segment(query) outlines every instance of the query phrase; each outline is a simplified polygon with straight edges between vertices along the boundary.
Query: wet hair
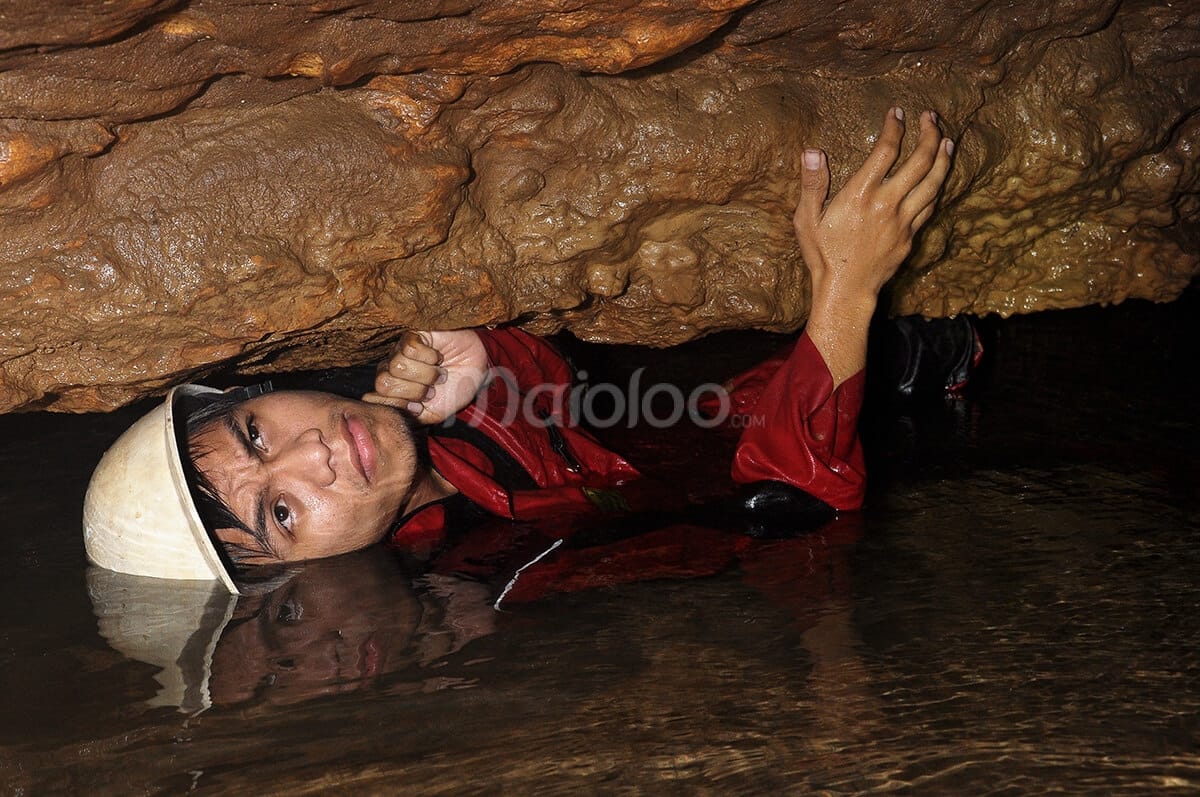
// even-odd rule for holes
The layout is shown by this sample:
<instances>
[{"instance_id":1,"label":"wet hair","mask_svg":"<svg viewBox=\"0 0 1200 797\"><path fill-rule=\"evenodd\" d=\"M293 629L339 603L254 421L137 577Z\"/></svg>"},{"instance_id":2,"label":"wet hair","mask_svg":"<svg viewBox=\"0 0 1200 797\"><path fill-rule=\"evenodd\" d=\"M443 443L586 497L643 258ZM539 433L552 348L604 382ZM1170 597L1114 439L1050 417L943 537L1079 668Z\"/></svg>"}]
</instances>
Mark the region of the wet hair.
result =
<instances>
[{"instance_id":1,"label":"wet hair","mask_svg":"<svg viewBox=\"0 0 1200 797\"><path fill-rule=\"evenodd\" d=\"M243 391L226 392L185 397L179 400L176 411L185 421L176 428L179 450L188 454L181 458L186 479L197 513L230 571L241 579L247 571L245 565L250 558L273 555L267 540L259 540L254 530L241 520L221 497L205 472L195 464L211 450L198 443L199 434L214 425L226 421L247 398ZM237 529L245 532L261 544L259 548L253 548L221 540L215 533L220 529Z\"/></svg>"}]
</instances>

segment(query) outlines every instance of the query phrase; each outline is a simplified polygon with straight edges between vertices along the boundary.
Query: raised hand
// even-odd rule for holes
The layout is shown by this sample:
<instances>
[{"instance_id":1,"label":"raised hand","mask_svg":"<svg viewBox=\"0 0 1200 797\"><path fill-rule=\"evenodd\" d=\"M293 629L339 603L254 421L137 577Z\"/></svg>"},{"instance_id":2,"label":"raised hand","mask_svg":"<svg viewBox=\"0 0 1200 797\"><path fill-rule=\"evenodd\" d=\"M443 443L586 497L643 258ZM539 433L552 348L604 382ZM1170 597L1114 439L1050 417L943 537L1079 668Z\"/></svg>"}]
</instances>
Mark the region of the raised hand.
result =
<instances>
[{"instance_id":1,"label":"raised hand","mask_svg":"<svg viewBox=\"0 0 1200 797\"><path fill-rule=\"evenodd\" d=\"M429 424L441 422L470 404L486 379L489 366L487 354L478 334L470 330L453 331L409 331L397 342L389 357L378 365L374 391L363 396L364 401L391 405L408 412L420 423Z\"/></svg>"},{"instance_id":2,"label":"raised hand","mask_svg":"<svg viewBox=\"0 0 1200 797\"><path fill-rule=\"evenodd\" d=\"M792 219L800 249L812 280L812 304L807 330L829 367L836 385L858 371L865 364L866 332L881 290L910 252L914 235L933 213L937 196L950 168L953 143L940 135L936 114L928 110L920 116L920 137L914 151L897 166L904 130L904 114L898 107L888 111L879 139L863 165L828 203L830 171L823 151L804 150L800 201Z\"/></svg>"}]
</instances>

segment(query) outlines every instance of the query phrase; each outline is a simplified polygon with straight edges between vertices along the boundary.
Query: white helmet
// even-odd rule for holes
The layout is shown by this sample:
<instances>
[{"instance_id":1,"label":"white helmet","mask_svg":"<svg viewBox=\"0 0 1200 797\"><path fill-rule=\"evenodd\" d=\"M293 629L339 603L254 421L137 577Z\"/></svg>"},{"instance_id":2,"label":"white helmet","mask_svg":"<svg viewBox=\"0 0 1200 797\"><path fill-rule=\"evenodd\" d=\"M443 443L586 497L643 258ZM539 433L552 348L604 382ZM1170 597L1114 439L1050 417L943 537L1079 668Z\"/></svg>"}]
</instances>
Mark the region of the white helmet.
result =
<instances>
[{"instance_id":1,"label":"white helmet","mask_svg":"<svg viewBox=\"0 0 1200 797\"><path fill-rule=\"evenodd\" d=\"M83 519L85 547L89 560L100 567L127 574L179 580L220 580L230 593L240 594L233 578L199 516L186 480L175 426L176 402L187 397L222 392L200 385L184 385L170 390L164 402L128 428L104 455L93 474L85 497Z\"/></svg>"}]
</instances>

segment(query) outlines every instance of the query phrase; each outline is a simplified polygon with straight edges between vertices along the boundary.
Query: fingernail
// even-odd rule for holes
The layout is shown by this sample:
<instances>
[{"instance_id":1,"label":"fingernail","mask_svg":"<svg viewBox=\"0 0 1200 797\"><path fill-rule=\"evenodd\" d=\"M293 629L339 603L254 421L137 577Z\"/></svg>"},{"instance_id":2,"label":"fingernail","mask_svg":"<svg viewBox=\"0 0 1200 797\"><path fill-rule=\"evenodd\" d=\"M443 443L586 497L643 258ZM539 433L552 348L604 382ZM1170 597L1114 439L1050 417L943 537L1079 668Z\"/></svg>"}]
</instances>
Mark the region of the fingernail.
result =
<instances>
[{"instance_id":1,"label":"fingernail","mask_svg":"<svg viewBox=\"0 0 1200 797\"><path fill-rule=\"evenodd\" d=\"M819 168L820 164L820 153L818 150L810 149L806 149L803 154L803 159L804 167L809 170L815 170Z\"/></svg>"},{"instance_id":2,"label":"fingernail","mask_svg":"<svg viewBox=\"0 0 1200 797\"><path fill-rule=\"evenodd\" d=\"M931 123L938 124L938 115L934 110L929 110L928 112Z\"/></svg>"},{"instance_id":3,"label":"fingernail","mask_svg":"<svg viewBox=\"0 0 1200 797\"><path fill-rule=\"evenodd\" d=\"M447 374L444 370L440 370L438 375L435 381L435 384L444 384L447 380Z\"/></svg>"},{"instance_id":4,"label":"fingernail","mask_svg":"<svg viewBox=\"0 0 1200 797\"><path fill-rule=\"evenodd\" d=\"M414 415L419 415L423 409L423 405L417 402L408 402L406 407L407 411Z\"/></svg>"},{"instance_id":5,"label":"fingernail","mask_svg":"<svg viewBox=\"0 0 1200 797\"><path fill-rule=\"evenodd\" d=\"M423 399L425 401L431 400L434 396L436 391L434 387L429 387L425 393Z\"/></svg>"},{"instance_id":6,"label":"fingernail","mask_svg":"<svg viewBox=\"0 0 1200 797\"><path fill-rule=\"evenodd\" d=\"M955 145L952 140L948 138L944 140L943 144L947 155L953 155L955 149Z\"/></svg>"},{"instance_id":7,"label":"fingernail","mask_svg":"<svg viewBox=\"0 0 1200 797\"><path fill-rule=\"evenodd\" d=\"M893 107L892 112L895 117L898 121L904 121L905 115L903 109L897 106L898 107Z\"/></svg>"}]
</instances>

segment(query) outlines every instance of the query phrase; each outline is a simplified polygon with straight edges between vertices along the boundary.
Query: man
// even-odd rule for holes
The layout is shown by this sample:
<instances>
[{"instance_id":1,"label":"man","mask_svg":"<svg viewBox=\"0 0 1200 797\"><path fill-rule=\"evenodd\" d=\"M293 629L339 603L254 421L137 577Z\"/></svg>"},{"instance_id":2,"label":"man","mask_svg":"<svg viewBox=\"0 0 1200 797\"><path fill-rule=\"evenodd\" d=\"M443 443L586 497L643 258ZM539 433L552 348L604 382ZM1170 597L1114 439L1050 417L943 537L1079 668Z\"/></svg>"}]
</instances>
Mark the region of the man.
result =
<instances>
[{"instance_id":1,"label":"man","mask_svg":"<svg viewBox=\"0 0 1200 797\"><path fill-rule=\"evenodd\" d=\"M359 549L388 537L399 546L421 546L449 522L479 513L521 520L547 513L574 513L622 503L618 491L639 477L635 468L576 427L561 394L569 389L570 369L546 342L517 330L410 333L378 372L374 391L359 402L319 393L222 394L186 385L122 436L97 468L85 502L85 543L94 563L123 572L181 578L219 578L236 593L232 571L241 565L320 558ZM800 201L793 219L800 250L811 277L812 301L809 322L791 354L735 381L732 400L764 422L743 432L731 468L735 482L749 486L749 508L775 505L853 510L861 504L865 473L855 425L862 399L868 328L881 289L906 258L916 231L928 220L950 165L953 143L941 137L935 113L922 113L918 144L898 165L905 115L896 107L886 115L880 137L865 163L828 204L829 170L823 151L804 150ZM422 446L402 413L424 425L457 418ZM490 367L505 367L517 377L484 384ZM511 419L506 410L514 404L530 411Z\"/></svg>"}]
</instances>

